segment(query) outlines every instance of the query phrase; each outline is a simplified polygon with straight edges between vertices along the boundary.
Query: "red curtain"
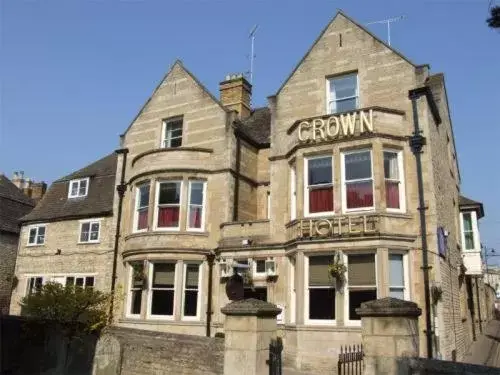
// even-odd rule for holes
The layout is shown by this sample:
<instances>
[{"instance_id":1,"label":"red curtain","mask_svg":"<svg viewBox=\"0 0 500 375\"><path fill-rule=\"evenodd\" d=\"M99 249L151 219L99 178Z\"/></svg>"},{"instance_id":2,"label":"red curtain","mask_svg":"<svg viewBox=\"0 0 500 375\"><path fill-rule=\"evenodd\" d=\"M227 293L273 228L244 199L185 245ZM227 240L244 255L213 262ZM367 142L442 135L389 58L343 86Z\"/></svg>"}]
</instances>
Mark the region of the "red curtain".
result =
<instances>
[{"instance_id":1,"label":"red curtain","mask_svg":"<svg viewBox=\"0 0 500 375\"><path fill-rule=\"evenodd\" d=\"M309 193L309 213L325 212L329 212L333 211L333 187L326 187L324 188L312 189Z\"/></svg>"},{"instance_id":2,"label":"red curtain","mask_svg":"<svg viewBox=\"0 0 500 375\"><path fill-rule=\"evenodd\" d=\"M161 207L159 208L158 217L158 227L177 227L179 224L179 211L180 211L179 207Z\"/></svg>"},{"instance_id":3,"label":"red curtain","mask_svg":"<svg viewBox=\"0 0 500 375\"><path fill-rule=\"evenodd\" d=\"M400 208L399 195L399 182L390 181L386 181L386 200L387 208L391 208L398 209Z\"/></svg>"},{"instance_id":4,"label":"red curtain","mask_svg":"<svg viewBox=\"0 0 500 375\"><path fill-rule=\"evenodd\" d=\"M192 228L201 228L202 208L200 207L191 207L190 210L189 227Z\"/></svg>"},{"instance_id":5,"label":"red curtain","mask_svg":"<svg viewBox=\"0 0 500 375\"><path fill-rule=\"evenodd\" d=\"M373 205L373 190L372 181L366 182L350 183L346 185L347 197L347 209L370 207L374 206Z\"/></svg>"},{"instance_id":6,"label":"red curtain","mask_svg":"<svg viewBox=\"0 0 500 375\"><path fill-rule=\"evenodd\" d=\"M137 229L139 230L147 228L148 224L148 209L144 209L138 212L138 220Z\"/></svg>"}]
</instances>

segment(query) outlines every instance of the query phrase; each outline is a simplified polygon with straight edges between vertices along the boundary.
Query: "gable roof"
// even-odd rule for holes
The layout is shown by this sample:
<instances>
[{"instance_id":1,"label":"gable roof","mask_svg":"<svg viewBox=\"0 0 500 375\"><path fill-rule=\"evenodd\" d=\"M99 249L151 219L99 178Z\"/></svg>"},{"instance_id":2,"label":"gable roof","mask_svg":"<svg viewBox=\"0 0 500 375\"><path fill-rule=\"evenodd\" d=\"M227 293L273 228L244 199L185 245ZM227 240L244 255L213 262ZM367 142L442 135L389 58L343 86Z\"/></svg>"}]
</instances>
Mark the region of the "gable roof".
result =
<instances>
[{"instance_id":1,"label":"gable roof","mask_svg":"<svg viewBox=\"0 0 500 375\"><path fill-rule=\"evenodd\" d=\"M305 54L279 88L275 95L278 95L287 83L305 60L311 52L316 45L321 39L332 23L340 16L338 15L342 16L376 40L376 41L380 43L407 62L415 67L420 66L414 63L401 53L393 47L389 45L370 31L365 27L354 20L345 14L342 10L338 10L334 17L331 20L323 29L310 47Z\"/></svg>"},{"instance_id":2,"label":"gable roof","mask_svg":"<svg viewBox=\"0 0 500 375\"><path fill-rule=\"evenodd\" d=\"M235 124L236 128L244 138L246 138L260 148L265 148L270 146L271 120L271 114L269 108L265 107L261 107L252 110L249 117L241 121L237 120Z\"/></svg>"},{"instance_id":3,"label":"gable roof","mask_svg":"<svg viewBox=\"0 0 500 375\"><path fill-rule=\"evenodd\" d=\"M195 82L208 96L226 112L228 112L227 108L223 106L221 102L196 78L184 65L180 59L177 59L172 65L166 74L162 78L156 87L153 92L140 109L127 128L120 136L121 137L125 136L125 135L134 123L144 110L153 97L170 74L177 65L180 68L192 78Z\"/></svg>"},{"instance_id":4,"label":"gable roof","mask_svg":"<svg viewBox=\"0 0 500 375\"><path fill-rule=\"evenodd\" d=\"M88 217L107 216L112 215L117 157L116 153L112 153L81 169L57 180L51 185L44 196L35 209L21 219L22 222L28 222L55 221ZM72 179L90 177L87 197L68 198L68 194L69 184Z\"/></svg>"},{"instance_id":5,"label":"gable roof","mask_svg":"<svg viewBox=\"0 0 500 375\"><path fill-rule=\"evenodd\" d=\"M19 233L20 228L19 225L19 219L33 209L35 202L24 194L4 175L0 173L0 231L5 231L15 233Z\"/></svg>"},{"instance_id":6,"label":"gable roof","mask_svg":"<svg viewBox=\"0 0 500 375\"><path fill-rule=\"evenodd\" d=\"M485 216L483 204L481 202L473 200L464 196L460 195L459 200L459 207L461 211L464 210L474 210L476 211L478 215L478 219L483 217Z\"/></svg>"}]
</instances>

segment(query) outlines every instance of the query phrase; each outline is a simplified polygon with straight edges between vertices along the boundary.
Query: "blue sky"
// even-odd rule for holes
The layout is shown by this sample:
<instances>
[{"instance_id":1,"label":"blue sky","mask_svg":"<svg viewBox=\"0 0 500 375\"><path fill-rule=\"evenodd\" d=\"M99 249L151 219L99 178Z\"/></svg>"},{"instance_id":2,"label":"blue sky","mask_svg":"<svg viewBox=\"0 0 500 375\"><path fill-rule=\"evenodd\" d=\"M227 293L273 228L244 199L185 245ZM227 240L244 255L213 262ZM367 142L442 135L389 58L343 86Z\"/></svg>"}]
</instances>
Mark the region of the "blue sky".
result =
<instances>
[{"instance_id":1,"label":"blue sky","mask_svg":"<svg viewBox=\"0 0 500 375\"><path fill-rule=\"evenodd\" d=\"M405 14L406 19L392 25L391 44L417 63L430 63L433 72L445 72L462 177L462 190L465 195L484 202L487 217L481 222L482 242L500 252L500 170L497 163L500 120L497 110L500 105L500 32L488 28L485 21L490 0L347 1L321 0L268 0L264 1L212 0L157 1L149 0L79 0L43 1L3 0L1 4L1 36L0 171L10 176L14 170L24 170L28 176L49 182L83 166L118 147L119 138L171 64L178 58L216 95L219 83L227 73L248 71L250 48L248 33L254 24L259 24L257 35L253 101L255 105L265 105L267 96L274 93L337 10L342 9L361 24ZM386 39L386 28L382 25L370 25L369 29Z\"/></svg>"}]
</instances>

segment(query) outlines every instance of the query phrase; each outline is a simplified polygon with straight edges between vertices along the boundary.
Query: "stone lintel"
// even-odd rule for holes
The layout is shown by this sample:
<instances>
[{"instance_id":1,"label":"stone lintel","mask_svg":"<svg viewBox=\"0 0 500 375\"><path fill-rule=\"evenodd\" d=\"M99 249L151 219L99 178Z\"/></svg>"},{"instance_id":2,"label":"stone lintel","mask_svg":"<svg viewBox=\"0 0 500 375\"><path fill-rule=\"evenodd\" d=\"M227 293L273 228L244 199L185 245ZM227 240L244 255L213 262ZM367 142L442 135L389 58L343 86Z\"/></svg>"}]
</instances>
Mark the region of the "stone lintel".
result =
<instances>
[{"instance_id":1,"label":"stone lintel","mask_svg":"<svg viewBox=\"0 0 500 375\"><path fill-rule=\"evenodd\" d=\"M355 309L357 314L362 317L417 317L421 315L422 311L416 303L395 298L389 297L375 300L362 303L360 308Z\"/></svg>"},{"instance_id":2,"label":"stone lintel","mask_svg":"<svg viewBox=\"0 0 500 375\"><path fill-rule=\"evenodd\" d=\"M221 309L222 313L228 316L246 316L269 317L275 317L282 311L277 306L271 303L251 298L243 300L231 302Z\"/></svg>"}]
</instances>

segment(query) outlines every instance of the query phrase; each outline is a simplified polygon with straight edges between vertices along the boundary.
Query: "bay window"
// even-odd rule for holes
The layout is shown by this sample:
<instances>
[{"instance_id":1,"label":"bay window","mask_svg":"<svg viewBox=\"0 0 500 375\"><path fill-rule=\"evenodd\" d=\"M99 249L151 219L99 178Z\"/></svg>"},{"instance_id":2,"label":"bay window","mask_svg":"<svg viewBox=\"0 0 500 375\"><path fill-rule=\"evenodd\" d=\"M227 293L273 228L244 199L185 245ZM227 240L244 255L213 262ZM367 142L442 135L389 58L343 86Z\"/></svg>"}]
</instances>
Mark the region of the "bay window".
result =
<instances>
[{"instance_id":1,"label":"bay window","mask_svg":"<svg viewBox=\"0 0 500 375\"><path fill-rule=\"evenodd\" d=\"M295 165L291 165L293 166L290 166L290 220L295 220L296 218L296 169Z\"/></svg>"},{"instance_id":2,"label":"bay window","mask_svg":"<svg viewBox=\"0 0 500 375\"><path fill-rule=\"evenodd\" d=\"M409 291L407 285L408 280L407 269L407 261L406 259L407 255L402 253L389 253L389 296L394 298L403 299L409 299Z\"/></svg>"},{"instance_id":3,"label":"bay window","mask_svg":"<svg viewBox=\"0 0 500 375\"><path fill-rule=\"evenodd\" d=\"M305 184L305 214L311 216L333 213L334 209L334 196L332 156L324 156L320 157L311 157L305 159L305 169L306 173Z\"/></svg>"},{"instance_id":4,"label":"bay window","mask_svg":"<svg viewBox=\"0 0 500 375\"><path fill-rule=\"evenodd\" d=\"M181 189L182 183L179 181L169 181L167 182L159 182L157 185L157 192L156 197L157 203L156 216L157 218L156 223L156 227L160 229L179 230L180 209L181 195Z\"/></svg>"},{"instance_id":5,"label":"bay window","mask_svg":"<svg viewBox=\"0 0 500 375\"><path fill-rule=\"evenodd\" d=\"M174 312L175 279L175 273L176 263L165 263L155 262L150 265L151 281L149 299L149 315L158 317L173 318Z\"/></svg>"},{"instance_id":6,"label":"bay window","mask_svg":"<svg viewBox=\"0 0 500 375\"><path fill-rule=\"evenodd\" d=\"M359 104L359 99L358 78L356 73L348 74L331 78L327 82L327 103L328 101L327 113L330 114L341 112L352 111L357 109Z\"/></svg>"},{"instance_id":7,"label":"bay window","mask_svg":"<svg viewBox=\"0 0 500 375\"><path fill-rule=\"evenodd\" d=\"M464 250L472 250L476 249L479 250L481 246L476 246L475 226L477 225L476 220L476 213L471 211L471 212L461 212L462 222L462 242Z\"/></svg>"},{"instance_id":8,"label":"bay window","mask_svg":"<svg viewBox=\"0 0 500 375\"><path fill-rule=\"evenodd\" d=\"M370 209L374 207L373 188L372 155L372 150L357 151L342 153L343 201L344 211Z\"/></svg>"},{"instance_id":9,"label":"bay window","mask_svg":"<svg viewBox=\"0 0 500 375\"><path fill-rule=\"evenodd\" d=\"M375 254L350 254L346 256L347 262L347 272L346 285L347 289L346 298L346 323L360 322L360 318L355 310L361 306L361 303L377 299L377 290L376 273Z\"/></svg>"},{"instance_id":10,"label":"bay window","mask_svg":"<svg viewBox=\"0 0 500 375\"><path fill-rule=\"evenodd\" d=\"M383 153L384 161L384 173L386 197L386 206L388 210L404 211L404 194L403 173L402 152L400 151L385 150Z\"/></svg>"},{"instance_id":11,"label":"bay window","mask_svg":"<svg viewBox=\"0 0 500 375\"><path fill-rule=\"evenodd\" d=\"M142 231L147 230L148 226L148 218L150 195L150 183L144 183L136 188L136 204L134 222L134 227L135 231Z\"/></svg>"},{"instance_id":12,"label":"bay window","mask_svg":"<svg viewBox=\"0 0 500 375\"><path fill-rule=\"evenodd\" d=\"M200 273L200 264L184 264L184 283L183 306L183 318L199 318L199 295Z\"/></svg>"},{"instance_id":13,"label":"bay window","mask_svg":"<svg viewBox=\"0 0 500 375\"><path fill-rule=\"evenodd\" d=\"M189 214L188 226L188 230L203 230L204 226L205 202L205 190L206 183L203 181L189 181L189 205L188 210Z\"/></svg>"},{"instance_id":14,"label":"bay window","mask_svg":"<svg viewBox=\"0 0 500 375\"><path fill-rule=\"evenodd\" d=\"M334 283L330 277L328 267L332 258L331 256L309 256L308 259L307 271L308 269L308 281L306 293L307 294L306 301L306 320L310 321L321 321L322 323L335 322L335 299L336 293Z\"/></svg>"}]
</instances>

